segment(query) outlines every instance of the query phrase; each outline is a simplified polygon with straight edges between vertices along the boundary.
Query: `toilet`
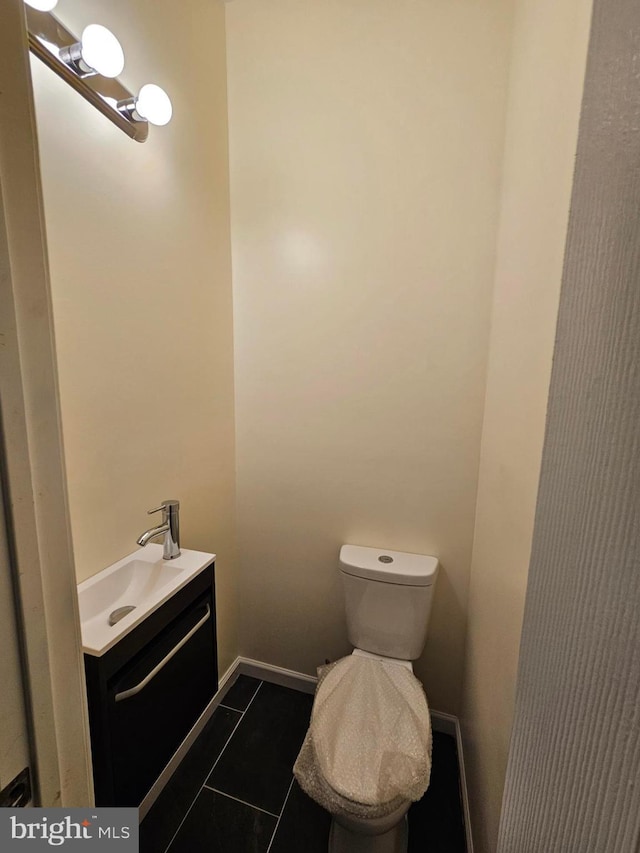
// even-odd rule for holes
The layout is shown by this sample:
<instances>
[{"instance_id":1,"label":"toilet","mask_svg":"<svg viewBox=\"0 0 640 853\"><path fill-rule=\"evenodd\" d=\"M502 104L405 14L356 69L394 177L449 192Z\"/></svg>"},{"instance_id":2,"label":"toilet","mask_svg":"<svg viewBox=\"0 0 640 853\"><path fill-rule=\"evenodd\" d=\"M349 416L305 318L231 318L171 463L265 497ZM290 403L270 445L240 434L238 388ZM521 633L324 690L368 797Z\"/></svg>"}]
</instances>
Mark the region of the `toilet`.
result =
<instances>
[{"instance_id":1,"label":"toilet","mask_svg":"<svg viewBox=\"0 0 640 853\"><path fill-rule=\"evenodd\" d=\"M350 656L320 669L310 727L293 771L303 790L332 813L329 853L407 853L407 813L412 801L420 798L428 786L431 761L431 733L429 713L424 690L413 674L412 661L419 657L424 647L438 566L436 557L343 544L339 561L344 593L348 638L354 649Z\"/></svg>"}]
</instances>

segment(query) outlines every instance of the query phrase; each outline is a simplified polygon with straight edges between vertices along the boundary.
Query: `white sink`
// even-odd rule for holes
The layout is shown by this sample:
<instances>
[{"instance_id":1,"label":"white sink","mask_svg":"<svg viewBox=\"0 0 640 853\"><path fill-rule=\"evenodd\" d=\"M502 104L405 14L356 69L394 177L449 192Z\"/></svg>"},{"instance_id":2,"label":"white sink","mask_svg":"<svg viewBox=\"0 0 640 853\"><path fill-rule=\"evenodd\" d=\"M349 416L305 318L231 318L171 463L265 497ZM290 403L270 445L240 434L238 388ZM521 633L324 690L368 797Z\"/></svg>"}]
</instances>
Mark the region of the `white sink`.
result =
<instances>
[{"instance_id":1,"label":"white sink","mask_svg":"<svg viewBox=\"0 0 640 853\"><path fill-rule=\"evenodd\" d=\"M169 561L162 560L162 545L152 544L131 554L78 585L78 594L83 646L83 652L96 656L101 656L148 616L215 560L214 554L182 549L181 556ZM134 608L112 625L109 620L112 612L124 607Z\"/></svg>"}]
</instances>

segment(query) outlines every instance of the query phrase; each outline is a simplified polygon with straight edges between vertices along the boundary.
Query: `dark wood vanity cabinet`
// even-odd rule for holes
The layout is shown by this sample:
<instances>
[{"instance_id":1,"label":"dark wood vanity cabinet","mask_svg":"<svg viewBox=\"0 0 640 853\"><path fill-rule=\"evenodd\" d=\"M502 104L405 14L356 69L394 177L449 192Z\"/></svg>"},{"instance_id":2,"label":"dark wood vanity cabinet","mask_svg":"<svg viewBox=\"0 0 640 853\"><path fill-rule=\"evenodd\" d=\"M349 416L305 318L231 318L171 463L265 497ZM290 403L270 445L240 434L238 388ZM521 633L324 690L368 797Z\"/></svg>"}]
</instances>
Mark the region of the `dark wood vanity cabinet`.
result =
<instances>
[{"instance_id":1,"label":"dark wood vanity cabinet","mask_svg":"<svg viewBox=\"0 0 640 853\"><path fill-rule=\"evenodd\" d=\"M212 564L101 657L84 655L89 709L96 806L138 806L217 691L218 687L215 620L214 569Z\"/></svg>"}]
</instances>

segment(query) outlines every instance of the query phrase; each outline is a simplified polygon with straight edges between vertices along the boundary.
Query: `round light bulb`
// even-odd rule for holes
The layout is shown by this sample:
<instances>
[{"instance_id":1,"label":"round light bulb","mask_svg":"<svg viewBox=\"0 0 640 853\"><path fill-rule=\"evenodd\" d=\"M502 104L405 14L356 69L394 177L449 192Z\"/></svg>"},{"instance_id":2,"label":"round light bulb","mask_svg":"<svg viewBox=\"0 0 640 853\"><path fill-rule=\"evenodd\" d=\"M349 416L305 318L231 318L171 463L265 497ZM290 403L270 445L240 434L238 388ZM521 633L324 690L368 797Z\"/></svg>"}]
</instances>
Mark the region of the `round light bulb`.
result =
<instances>
[{"instance_id":1,"label":"round light bulb","mask_svg":"<svg viewBox=\"0 0 640 853\"><path fill-rule=\"evenodd\" d=\"M135 109L139 116L152 124L159 126L165 125L171 120L172 114L172 104L170 98L162 88L154 84L149 83L141 87L135 102Z\"/></svg>"},{"instance_id":2,"label":"round light bulb","mask_svg":"<svg viewBox=\"0 0 640 853\"><path fill-rule=\"evenodd\" d=\"M113 33L105 27L97 24L91 24L84 29L81 39L82 60L88 66L103 76L109 78L115 78L121 73L124 67L124 55L121 45Z\"/></svg>"},{"instance_id":3,"label":"round light bulb","mask_svg":"<svg viewBox=\"0 0 640 853\"><path fill-rule=\"evenodd\" d=\"M59 0L25 0L26 4L32 8L39 11L48 12L53 10L57 4Z\"/></svg>"}]
</instances>

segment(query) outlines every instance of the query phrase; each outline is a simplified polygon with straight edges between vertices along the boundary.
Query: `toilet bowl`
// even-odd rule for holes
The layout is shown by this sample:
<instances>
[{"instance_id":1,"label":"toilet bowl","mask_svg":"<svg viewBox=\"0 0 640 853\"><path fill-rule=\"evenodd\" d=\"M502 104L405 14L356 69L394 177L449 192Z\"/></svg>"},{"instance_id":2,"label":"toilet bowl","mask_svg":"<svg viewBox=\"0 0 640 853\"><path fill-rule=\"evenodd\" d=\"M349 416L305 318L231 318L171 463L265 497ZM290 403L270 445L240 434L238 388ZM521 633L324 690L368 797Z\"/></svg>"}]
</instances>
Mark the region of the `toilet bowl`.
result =
<instances>
[{"instance_id":1,"label":"toilet bowl","mask_svg":"<svg viewBox=\"0 0 640 853\"><path fill-rule=\"evenodd\" d=\"M328 850L332 853L406 853L408 845L408 824L407 813L412 801L406 800L387 816L382 818L356 818L345 815L333 815L330 833Z\"/></svg>"},{"instance_id":2,"label":"toilet bowl","mask_svg":"<svg viewBox=\"0 0 640 853\"><path fill-rule=\"evenodd\" d=\"M412 801L419 799L428 786L431 761L431 733L429 713L424 690L413 674L412 660L419 656L424 645L438 561L432 557L346 545L340 552L340 566L344 587L349 638L356 647L350 656L320 669L310 728L293 770L302 788L332 813L329 853L406 853L408 840L407 813Z\"/></svg>"}]
</instances>

